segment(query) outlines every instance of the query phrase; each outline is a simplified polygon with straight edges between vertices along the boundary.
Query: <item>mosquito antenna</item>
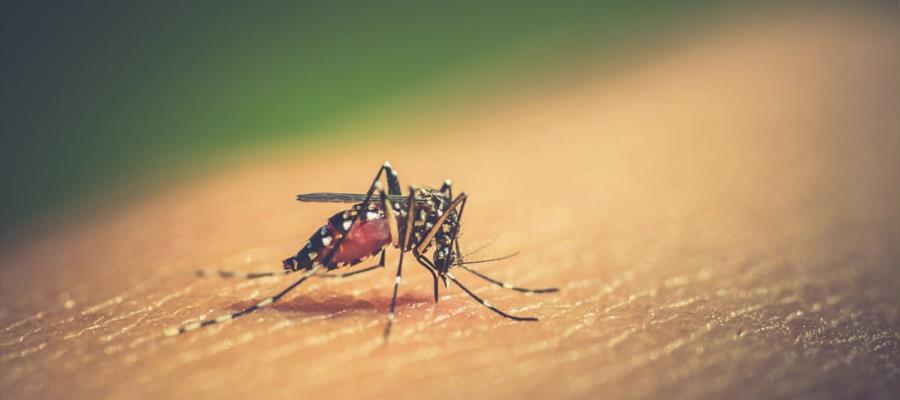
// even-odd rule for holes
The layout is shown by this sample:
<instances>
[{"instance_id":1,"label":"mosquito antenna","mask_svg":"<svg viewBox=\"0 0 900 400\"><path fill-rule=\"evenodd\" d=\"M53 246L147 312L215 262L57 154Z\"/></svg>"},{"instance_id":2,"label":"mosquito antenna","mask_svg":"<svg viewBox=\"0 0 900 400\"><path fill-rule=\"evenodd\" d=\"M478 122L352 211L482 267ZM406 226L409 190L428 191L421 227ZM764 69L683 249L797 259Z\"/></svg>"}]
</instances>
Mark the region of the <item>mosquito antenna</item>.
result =
<instances>
[{"instance_id":1,"label":"mosquito antenna","mask_svg":"<svg viewBox=\"0 0 900 400\"><path fill-rule=\"evenodd\" d=\"M460 266L472 264L477 264L503 260L511 258L517 256L520 252L515 252L508 255L503 256L494 258L486 259L471 261L464 261L452 264L455 266Z\"/></svg>"},{"instance_id":2,"label":"mosquito antenna","mask_svg":"<svg viewBox=\"0 0 900 400\"><path fill-rule=\"evenodd\" d=\"M468 252L464 255L461 257L465 258L475 254L483 250L492 245L496 241L499 236L495 236L490 239L475 249Z\"/></svg>"}]
</instances>

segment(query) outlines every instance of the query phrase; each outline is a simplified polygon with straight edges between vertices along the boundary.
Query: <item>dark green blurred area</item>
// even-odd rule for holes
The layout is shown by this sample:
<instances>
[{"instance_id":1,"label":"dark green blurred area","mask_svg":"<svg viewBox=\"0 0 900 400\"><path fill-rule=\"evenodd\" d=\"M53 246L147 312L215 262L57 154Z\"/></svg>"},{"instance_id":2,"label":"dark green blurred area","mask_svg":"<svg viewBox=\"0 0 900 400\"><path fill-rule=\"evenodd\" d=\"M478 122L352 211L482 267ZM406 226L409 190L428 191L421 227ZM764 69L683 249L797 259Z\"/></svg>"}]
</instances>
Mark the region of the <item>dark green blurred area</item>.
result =
<instances>
[{"instance_id":1,"label":"dark green blurred area","mask_svg":"<svg viewBox=\"0 0 900 400\"><path fill-rule=\"evenodd\" d=\"M163 3L153 2L79 2L3 4L2 17L2 131L0 175L2 182L2 230L5 235L107 191L158 174L176 174L210 157L247 146L308 138L366 114L379 105L420 96L441 96L427 89L458 80L462 90L487 91L512 76L575 62L583 52L601 53L633 38L652 36L662 24L681 22L708 8L701 1L685 2L646 1L634 6L627 2L407 2L328 2L281 4L206 2Z\"/></svg>"}]
</instances>

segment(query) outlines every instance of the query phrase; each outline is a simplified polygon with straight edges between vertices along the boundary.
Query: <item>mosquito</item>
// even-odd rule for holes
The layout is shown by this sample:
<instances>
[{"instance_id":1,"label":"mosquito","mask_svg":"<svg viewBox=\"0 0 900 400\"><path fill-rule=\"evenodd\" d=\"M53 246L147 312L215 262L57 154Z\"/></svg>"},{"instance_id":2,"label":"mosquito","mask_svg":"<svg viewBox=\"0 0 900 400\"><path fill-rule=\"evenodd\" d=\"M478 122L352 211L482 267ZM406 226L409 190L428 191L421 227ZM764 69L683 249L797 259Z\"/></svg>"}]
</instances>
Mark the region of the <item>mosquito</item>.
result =
<instances>
[{"instance_id":1,"label":"mosquito","mask_svg":"<svg viewBox=\"0 0 900 400\"><path fill-rule=\"evenodd\" d=\"M448 289L451 282L480 304L503 317L517 321L538 321L536 317L512 315L494 306L470 290L453 275L451 269L459 268L497 286L524 293L545 293L558 292L557 288L528 289L494 279L467 265L508 258L464 262L458 241L461 221L468 196L463 192L454 198L450 179L445 180L439 188L410 186L406 195L402 193L397 172L388 161L379 168L366 194L328 193L314 193L297 195L297 200L303 202L354 203L349 209L335 214L313 234L296 255L283 260L283 270L262 272L198 271L201 276L212 275L250 279L299 273L299 279L278 293L239 311L165 330L167 336L181 334L206 326L229 321L275 303L311 277L345 278L385 267L385 252L390 245L400 251L386 325L383 334L384 342L388 339L394 321L398 291L402 278L404 255L408 253L433 276L434 302L439 300L439 281ZM326 274L332 271L357 265L376 254L380 260L377 264L342 274ZM387 182L387 193L382 182L383 175ZM434 249L430 260L426 255L430 249Z\"/></svg>"}]
</instances>

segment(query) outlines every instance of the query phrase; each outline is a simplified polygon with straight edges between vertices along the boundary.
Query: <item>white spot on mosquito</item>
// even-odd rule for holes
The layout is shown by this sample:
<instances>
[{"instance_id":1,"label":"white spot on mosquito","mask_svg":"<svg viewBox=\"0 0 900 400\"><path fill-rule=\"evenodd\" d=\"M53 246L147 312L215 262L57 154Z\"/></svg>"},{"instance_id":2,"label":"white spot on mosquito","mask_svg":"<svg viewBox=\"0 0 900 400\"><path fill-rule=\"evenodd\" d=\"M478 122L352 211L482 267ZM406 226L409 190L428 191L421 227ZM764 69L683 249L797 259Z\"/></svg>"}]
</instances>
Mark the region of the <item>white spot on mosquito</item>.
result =
<instances>
[{"instance_id":1,"label":"white spot on mosquito","mask_svg":"<svg viewBox=\"0 0 900 400\"><path fill-rule=\"evenodd\" d=\"M444 185L448 186L452 186L452 182L451 179L447 178L446 180L445 178Z\"/></svg>"},{"instance_id":2,"label":"white spot on mosquito","mask_svg":"<svg viewBox=\"0 0 900 400\"><path fill-rule=\"evenodd\" d=\"M328 246L332 241L332 237L328 236L325 236L321 238L322 245L324 246Z\"/></svg>"},{"instance_id":3,"label":"white spot on mosquito","mask_svg":"<svg viewBox=\"0 0 900 400\"><path fill-rule=\"evenodd\" d=\"M315 252L309 252L307 255L310 260L313 260L318 254Z\"/></svg>"},{"instance_id":4,"label":"white spot on mosquito","mask_svg":"<svg viewBox=\"0 0 900 400\"><path fill-rule=\"evenodd\" d=\"M510 283L506 283L506 282L502 284L502 286L503 288L510 289L514 287L514 285Z\"/></svg>"},{"instance_id":5,"label":"white spot on mosquito","mask_svg":"<svg viewBox=\"0 0 900 400\"><path fill-rule=\"evenodd\" d=\"M322 226L320 229L319 233L323 235L328 233L328 229L327 226Z\"/></svg>"},{"instance_id":6,"label":"white spot on mosquito","mask_svg":"<svg viewBox=\"0 0 900 400\"><path fill-rule=\"evenodd\" d=\"M349 220L345 220L342 225L344 230L346 231L349 230L353 222L354 221L347 219Z\"/></svg>"},{"instance_id":7,"label":"white spot on mosquito","mask_svg":"<svg viewBox=\"0 0 900 400\"><path fill-rule=\"evenodd\" d=\"M313 247L311 242L307 241L305 247L308 249L312 249L312 247Z\"/></svg>"},{"instance_id":8,"label":"white spot on mosquito","mask_svg":"<svg viewBox=\"0 0 900 400\"><path fill-rule=\"evenodd\" d=\"M391 322L395 321L396 317L395 313L391 312L388 315L388 320Z\"/></svg>"},{"instance_id":9,"label":"white spot on mosquito","mask_svg":"<svg viewBox=\"0 0 900 400\"><path fill-rule=\"evenodd\" d=\"M386 168L392 168L392 163L391 165L390 161L385 161L383 165Z\"/></svg>"},{"instance_id":10,"label":"white spot on mosquito","mask_svg":"<svg viewBox=\"0 0 900 400\"><path fill-rule=\"evenodd\" d=\"M396 276L395 280L395 284L399 285L401 283L402 277L400 276Z\"/></svg>"},{"instance_id":11,"label":"white spot on mosquito","mask_svg":"<svg viewBox=\"0 0 900 400\"><path fill-rule=\"evenodd\" d=\"M273 297L272 299L271 297L259 302L257 305L257 307L265 307L273 303Z\"/></svg>"},{"instance_id":12,"label":"white spot on mosquito","mask_svg":"<svg viewBox=\"0 0 900 400\"><path fill-rule=\"evenodd\" d=\"M201 327L201 322L195 322L187 325L183 328L185 332L190 331L197 329Z\"/></svg>"},{"instance_id":13,"label":"white spot on mosquito","mask_svg":"<svg viewBox=\"0 0 900 400\"><path fill-rule=\"evenodd\" d=\"M483 300L482 299L482 304L487 307L492 308L493 308L493 305L488 302L489 301Z\"/></svg>"},{"instance_id":14,"label":"white spot on mosquito","mask_svg":"<svg viewBox=\"0 0 900 400\"><path fill-rule=\"evenodd\" d=\"M232 314L225 314L215 318L215 321L218 323L225 322L230 320L234 317L233 316Z\"/></svg>"},{"instance_id":15,"label":"white spot on mosquito","mask_svg":"<svg viewBox=\"0 0 900 400\"><path fill-rule=\"evenodd\" d=\"M376 212L371 212L371 211L366 213L366 219L369 220L373 220L378 218L379 216L380 215Z\"/></svg>"},{"instance_id":16,"label":"white spot on mosquito","mask_svg":"<svg viewBox=\"0 0 900 400\"><path fill-rule=\"evenodd\" d=\"M179 333L179 329L174 327L167 327L163 332L164 335L167 336L174 336L178 334Z\"/></svg>"},{"instance_id":17,"label":"white spot on mosquito","mask_svg":"<svg viewBox=\"0 0 900 400\"><path fill-rule=\"evenodd\" d=\"M374 188L378 190L379 190L383 189L383 185L382 185L381 181L376 181L374 185Z\"/></svg>"}]
</instances>

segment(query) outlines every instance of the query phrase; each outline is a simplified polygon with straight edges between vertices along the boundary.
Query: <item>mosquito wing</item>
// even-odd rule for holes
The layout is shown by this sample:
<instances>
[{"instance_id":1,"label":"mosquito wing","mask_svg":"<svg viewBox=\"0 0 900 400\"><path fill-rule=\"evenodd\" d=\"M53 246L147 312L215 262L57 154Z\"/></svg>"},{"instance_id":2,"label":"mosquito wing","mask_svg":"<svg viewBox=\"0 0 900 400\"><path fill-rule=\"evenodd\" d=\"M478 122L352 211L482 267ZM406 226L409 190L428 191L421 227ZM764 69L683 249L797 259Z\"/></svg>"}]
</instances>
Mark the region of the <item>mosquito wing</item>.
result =
<instances>
[{"instance_id":1,"label":"mosquito wing","mask_svg":"<svg viewBox=\"0 0 900 400\"><path fill-rule=\"evenodd\" d=\"M360 203L365 201L366 195L364 194L340 193L327 192L323 193L313 193L301 194L297 196L297 200L303 202L337 203ZM402 195L389 195L388 198L393 201L403 201L407 200L407 197ZM379 195L373 194L371 200L377 200Z\"/></svg>"}]
</instances>

